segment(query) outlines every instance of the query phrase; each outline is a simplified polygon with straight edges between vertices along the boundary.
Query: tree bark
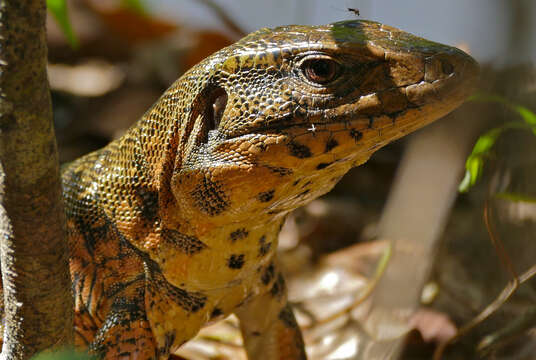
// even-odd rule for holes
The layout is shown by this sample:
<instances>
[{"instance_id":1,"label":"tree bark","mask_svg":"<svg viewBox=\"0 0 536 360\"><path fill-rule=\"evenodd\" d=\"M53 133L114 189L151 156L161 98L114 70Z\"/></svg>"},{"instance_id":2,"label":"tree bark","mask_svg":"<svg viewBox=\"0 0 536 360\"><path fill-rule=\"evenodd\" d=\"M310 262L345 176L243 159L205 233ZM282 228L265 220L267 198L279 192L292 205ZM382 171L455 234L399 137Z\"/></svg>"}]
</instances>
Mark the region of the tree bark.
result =
<instances>
[{"instance_id":1,"label":"tree bark","mask_svg":"<svg viewBox=\"0 0 536 360\"><path fill-rule=\"evenodd\" d=\"M52 110L46 70L47 55L45 22L46 16L45 0L0 0L0 251L5 310L3 359L27 359L39 351L72 342L72 299L68 266L68 252L65 233L65 218L61 194L57 148L52 123Z\"/></svg>"}]
</instances>

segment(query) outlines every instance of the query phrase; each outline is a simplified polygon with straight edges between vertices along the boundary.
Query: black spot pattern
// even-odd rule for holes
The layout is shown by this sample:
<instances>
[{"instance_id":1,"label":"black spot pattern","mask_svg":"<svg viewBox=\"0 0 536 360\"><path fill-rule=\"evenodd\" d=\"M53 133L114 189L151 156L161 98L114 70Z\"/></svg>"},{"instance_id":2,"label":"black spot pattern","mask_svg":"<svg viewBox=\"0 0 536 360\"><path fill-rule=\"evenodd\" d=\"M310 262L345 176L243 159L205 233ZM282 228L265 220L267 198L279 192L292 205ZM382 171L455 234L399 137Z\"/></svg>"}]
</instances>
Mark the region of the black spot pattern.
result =
<instances>
[{"instance_id":1,"label":"black spot pattern","mask_svg":"<svg viewBox=\"0 0 536 360\"><path fill-rule=\"evenodd\" d=\"M233 243L234 242L238 240L247 238L247 237L249 233L245 228L240 228L236 230L232 232L231 231L230 238Z\"/></svg>"},{"instance_id":2,"label":"black spot pattern","mask_svg":"<svg viewBox=\"0 0 536 360\"><path fill-rule=\"evenodd\" d=\"M152 191L145 187L139 187L136 189L136 193L140 200L139 208L143 217L150 222L154 221L158 215L158 192Z\"/></svg>"},{"instance_id":3,"label":"black spot pattern","mask_svg":"<svg viewBox=\"0 0 536 360\"><path fill-rule=\"evenodd\" d=\"M268 202L273 199L275 192L275 190L274 189L264 192L262 192L257 195L257 199L261 202Z\"/></svg>"},{"instance_id":4,"label":"black spot pattern","mask_svg":"<svg viewBox=\"0 0 536 360\"><path fill-rule=\"evenodd\" d=\"M298 326L293 313L289 305L287 304L280 312L278 316L278 317L287 328L296 329Z\"/></svg>"},{"instance_id":5,"label":"black spot pattern","mask_svg":"<svg viewBox=\"0 0 536 360\"><path fill-rule=\"evenodd\" d=\"M192 193L192 195L197 205L201 211L209 215L214 216L220 214L230 206L228 198L223 189L222 185L217 182L213 181L206 177L205 176Z\"/></svg>"},{"instance_id":6,"label":"black spot pattern","mask_svg":"<svg viewBox=\"0 0 536 360\"><path fill-rule=\"evenodd\" d=\"M274 278L275 272L274 266L273 263L270 263L261 276L261 280L264 285L268 285L272 280Z\"/></svg>"},{"instance_id":7,"label":"black spot pattern","mask_svg":"<svg viewBox=\"0 0 536 360\"><path fill-rule=\"evenodd\" d=\"M306 145L300 144L294 141L291 141L287 143L287 148L288 146L291 155L298 158L302 159L304 158L308 158L312 156L311 151Z\"/></svg>"},{"instance_id":8,"label":"black spot pattern","mask_svg":"<svg viewBox=\"0 0 536 360\"><path fill-rule=\"evenodd\" d=\"M198 253L207 247L204 243L197 238L193 236L186 235L172 229L163 229L161 234L164 241L171 244L175 246L182 252L186 254L191 255Z\"/></svg>"},{"instance_id":9,"label":"black spot pattern","mask_svg":"<svg viewBox=\"0 0 536 360\"><path fill-rule=\"evenodd\" d=\"M316 168L317 170L321 170L327 167L333 163L319 163Z\"/></svg>"},{"instance_id":10,"label":"black spot pattern","mask_svg":"<svg viewBox=\"0 0 536 360\"><path fill-rule=\"evenodd\" d=\"M266 242L266 237L263 235L259 240L259 257L265 256L269 251L271 248L272 243L270 242Z\"/></svg>"},{"instance_id":11,"label":"black spot pattern","mask_svg":"<svg viewBox=\"0 0 536 360\"><path fill-rule=\"evenodd\" d=\"M212 318L219 317L217 316L223 315L223 312L220 308L216 307L215 307L211 313L210 317Z\"/></svg>"},{"instance_id":12,"label":"black spot pattern","mask_svg":"<svg viewBox=\"0 0 536 360\"><path fill-rule=\"evenodd\" d=\"M335 139L331 138L327 141L325 148L325 152L329 152L330 151L334 148L338 146L339 144Z\"/></svg>"},{"instance_id":13,"label":"black spot pattern","mask_svg":"<svg viewBox=\"0 0 536 360\"><path fill-rule=\"evenodd\" d=\"M310 191L311 190L307 189L303 191L299 194L298 193L298 197L302 197L308 194Z\"/></svg>"},{"instance_id":14,"label":"black spot pattern","mask_svg":"<svg viewBox=\"0 0 536 360\"><path fill-rule=\"evenodd\" d=\"M285 176L293 174L293 170L288 168L282 167L277 167L267 166L268 169L272 172L277 174L282 177Z\"/></svg>"},{"instance_id":15,"label":"black spot pattern","mask_svg":"<svg viewBox=\"0 0 536 360\"><path fill-rule=\"evenodd\" d=\"M163 346L159 348L159 355L169 355L171 347L172 347L175 340L175 335L173 332L169 332L165 334L164 338L164 342Z\"/></svg>"},{"instance_id":16,"label":"black spot pattern","mask_svg":"<svg viewBox=\"0 0 536 360\"><path fill-rule=\"evenodd\" d=\"M234 254L232 254L228 260L228 267L232 269L240 269L243 267L245 260L244 261L245 255L243 254L238 254L240 255Z\"/></svg>"},{"instance_id":17,"label":"black spot pattern","mask_svg":"<svg viewBox=\"0 0 536 360\"><path fill-rule=\"evenodd\" d=\"M274 283L270 291L271 295L275 297L280 297L282 294L285 288L284 280L282 275L280 274L279 274L277 279Z\"/></svg>"},{"instance_id":18,"label":"black spot pattern","mask_svg":"<svg viewBox=\"0 0 536 360\"><path fill-rule=\"evenodd\" d=\"M351 129L350 131L350 135L354 140L357 143L362 138L363 134L359 131L355 129Z\"/></svg>"},{"instance_id":19,"label":"black spot pattern","mask_svg":"<svg viewBox=\"0 0 536 360\"><path fill-rule=\"evenodd\" d=\"M256 143L255 146L257 146L262 152L266 151L267 147L267 145L265 143L259 142L260 143Z\"/></svg>"}]
</instances>

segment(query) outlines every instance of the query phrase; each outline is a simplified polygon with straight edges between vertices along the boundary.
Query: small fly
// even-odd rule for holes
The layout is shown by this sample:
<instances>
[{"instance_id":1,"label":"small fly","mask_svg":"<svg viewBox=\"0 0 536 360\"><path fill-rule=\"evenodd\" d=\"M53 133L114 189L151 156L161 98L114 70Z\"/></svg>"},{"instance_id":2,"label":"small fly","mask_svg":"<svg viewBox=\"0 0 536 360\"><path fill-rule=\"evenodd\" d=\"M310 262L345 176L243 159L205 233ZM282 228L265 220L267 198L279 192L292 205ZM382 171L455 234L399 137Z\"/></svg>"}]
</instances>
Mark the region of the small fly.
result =
<instances>
[{"instance_id":1,"label":"small fly","mask_svg":"<svg viewBox=\"0 0 536 360\"><path fill-rule=\"evenodd\" d=\"M349 8L348 6L347 10L350 12L353 12L356 16L360 16L360 12L359 9L355 8Z\"/></svg>"}]
</instances>

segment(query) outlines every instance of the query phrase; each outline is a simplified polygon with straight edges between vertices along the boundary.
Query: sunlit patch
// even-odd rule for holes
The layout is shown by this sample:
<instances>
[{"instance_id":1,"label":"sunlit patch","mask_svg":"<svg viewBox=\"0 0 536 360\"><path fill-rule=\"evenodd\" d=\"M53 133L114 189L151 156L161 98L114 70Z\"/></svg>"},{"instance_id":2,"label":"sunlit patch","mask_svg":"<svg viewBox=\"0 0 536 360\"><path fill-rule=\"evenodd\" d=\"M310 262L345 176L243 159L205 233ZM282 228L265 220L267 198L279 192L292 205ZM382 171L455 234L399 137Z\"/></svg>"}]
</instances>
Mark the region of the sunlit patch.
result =
<instances>
[{"instance_id":1,"label":"sunlit patch","mask_svg":"<svg viewBox=\"0 0 536 360\"><path fill-rule=\"evenodd\" d=\"M344 359L348 359L352 358L357 355L358 345L359 344L358 339L354 337L349 339L330 353L326 360Z\"/></svg>"},{"instance_id":2,"label":"sunlit patch","mask_svg":"<svg viewBox=\"0 0 536 360\"><path fill-rule=\"evenodd\" d=\"M332 291L337 285L338 284L340 279L338 275L334 272L327 272L321 279L319 283L319 288L328 291Z\"/></svg>"}]
</instances>

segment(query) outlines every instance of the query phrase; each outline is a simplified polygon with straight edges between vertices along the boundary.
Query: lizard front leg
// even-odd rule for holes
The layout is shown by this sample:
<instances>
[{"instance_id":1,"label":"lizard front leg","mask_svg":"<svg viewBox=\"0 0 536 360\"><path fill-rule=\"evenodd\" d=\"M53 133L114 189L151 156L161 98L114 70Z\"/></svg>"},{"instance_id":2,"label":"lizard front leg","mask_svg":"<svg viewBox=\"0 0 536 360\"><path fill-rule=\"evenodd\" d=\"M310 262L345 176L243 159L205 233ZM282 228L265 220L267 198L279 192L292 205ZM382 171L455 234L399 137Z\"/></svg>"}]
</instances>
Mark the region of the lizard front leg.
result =
<instances>
[{"instance_id":1,"label":"lizard front leg","mask_svg":"<svg viewBox=\"0 0 536 360\"><path fill-rule=\"evenodd\" d=\"M125 297L119 297L115 299L110 311L89 347L89 352L97 355L102 359L109 360L116 359L143 360L156 359L159 355L155 339L145 312L143 298L130 299Z\"/></svg>"},{"instance_id":2,"label":"lizard front leg","mask_svg":"<svg viewBox=\"0 0 536 360\"><path fill-rule=\"evenodd\" d=\"M239 319L246 350L250 360L305 360L306 356L301 332L297 324L293 313L287 301L286 289L283 277L279 274L267 292L256 297L238 309L236 313Z\"/></svg>"}]
</instances>

